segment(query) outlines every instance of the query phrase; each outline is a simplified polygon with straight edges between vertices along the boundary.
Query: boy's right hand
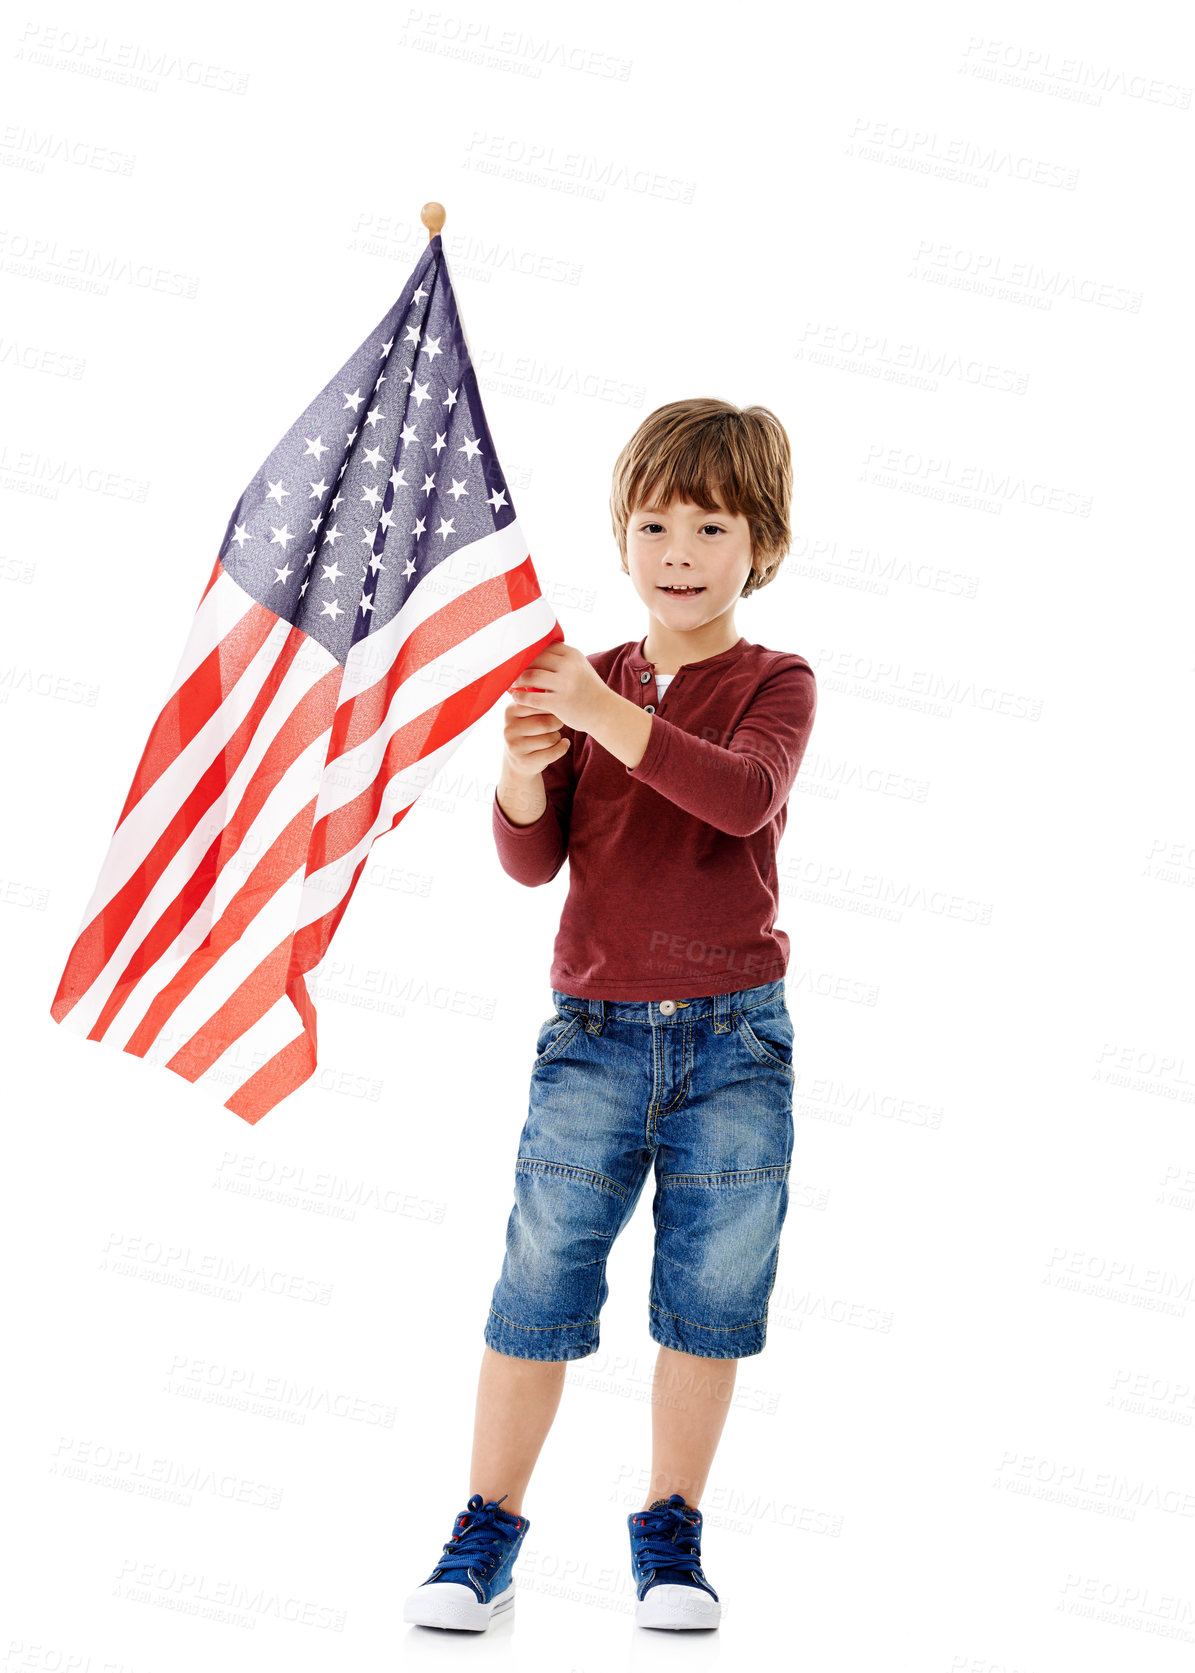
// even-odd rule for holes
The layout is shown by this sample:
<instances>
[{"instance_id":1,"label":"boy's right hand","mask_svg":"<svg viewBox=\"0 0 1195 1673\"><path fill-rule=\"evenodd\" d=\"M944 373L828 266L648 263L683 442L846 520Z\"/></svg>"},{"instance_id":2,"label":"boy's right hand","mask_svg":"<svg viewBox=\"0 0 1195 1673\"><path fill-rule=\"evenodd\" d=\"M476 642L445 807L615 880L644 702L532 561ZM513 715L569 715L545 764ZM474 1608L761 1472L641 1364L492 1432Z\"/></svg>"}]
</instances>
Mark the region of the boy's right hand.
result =
<instances>
[{"instance_id":1,"label":"boy's right hand","mask_svg":"<svg viewBox=\"0 0 1195 1673\"><path fill-rule=\"evenodd\" d=\"M504 712L504 750L507 769L511 774L524 779L535 779L553 762L561 758L570 747L570 740L563 737L560 720L556 715L516 702L508 705Z\"/></svg>"}]
</instances>

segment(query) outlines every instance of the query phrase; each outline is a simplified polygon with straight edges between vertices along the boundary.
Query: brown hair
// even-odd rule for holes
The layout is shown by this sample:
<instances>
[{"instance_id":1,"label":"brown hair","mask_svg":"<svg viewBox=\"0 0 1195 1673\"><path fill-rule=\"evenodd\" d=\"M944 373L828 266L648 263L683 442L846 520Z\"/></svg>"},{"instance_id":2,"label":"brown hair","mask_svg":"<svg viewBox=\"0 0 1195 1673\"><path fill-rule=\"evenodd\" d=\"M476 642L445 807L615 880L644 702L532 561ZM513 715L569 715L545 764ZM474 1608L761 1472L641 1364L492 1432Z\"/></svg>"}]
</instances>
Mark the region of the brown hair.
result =
<instances>
[{"instance_id":1,"label":"brown hair","mask_svg":"<svg viewBox=\"0 0 1195 1673\"><path fill-rule=\"evenodd\" d=\"M745 598L772 580L791 544L789 520L792 485L791 451L785 429L775 414L763 406L740 408L712 397L674 401L651 412L624 447L614 466L610 508L623 570L628 573L626 530L633 510L649 501L665 507L678 498L712 512L716 500L730 513L748 517L753 564L740 596Z\"/></svg>"}]
</instances>

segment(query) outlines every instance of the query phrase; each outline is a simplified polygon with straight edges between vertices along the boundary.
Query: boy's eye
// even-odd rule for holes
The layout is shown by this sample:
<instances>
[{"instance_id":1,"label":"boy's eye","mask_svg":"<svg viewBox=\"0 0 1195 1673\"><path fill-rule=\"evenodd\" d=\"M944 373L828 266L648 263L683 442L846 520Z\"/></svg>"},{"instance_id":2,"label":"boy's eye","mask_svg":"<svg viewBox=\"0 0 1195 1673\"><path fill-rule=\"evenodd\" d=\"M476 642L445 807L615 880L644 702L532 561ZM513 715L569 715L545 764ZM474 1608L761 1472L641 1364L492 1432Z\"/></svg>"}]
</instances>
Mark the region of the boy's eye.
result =
<instances>
[{"instance_id":1,"label":"boy's eye","mask_svg":"<svg viewBox=\"0 0 1195 1673\"><path fill-rule=\"evenodd\" d=\"M641 532L650 532L658 529L663 526L658 523L651 522L641 525ZM721 526L713 523L707 523L701 526L703 530L711 529L715 532L724 532Z\"/></svg>"}]
</instances>

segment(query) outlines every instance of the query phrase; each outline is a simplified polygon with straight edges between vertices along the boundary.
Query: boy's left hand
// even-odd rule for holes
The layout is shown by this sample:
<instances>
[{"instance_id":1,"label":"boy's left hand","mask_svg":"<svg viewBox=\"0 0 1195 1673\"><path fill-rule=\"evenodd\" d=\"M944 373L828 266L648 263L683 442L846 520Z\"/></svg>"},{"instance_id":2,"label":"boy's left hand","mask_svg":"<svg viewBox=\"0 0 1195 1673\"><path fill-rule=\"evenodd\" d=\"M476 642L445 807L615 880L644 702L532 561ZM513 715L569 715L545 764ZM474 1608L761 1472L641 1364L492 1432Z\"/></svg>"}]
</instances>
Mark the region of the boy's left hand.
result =
<instances>
[{"instance_id":1,"label":"boy's left hand","mask_svg":"<svg viewBox=\"0 0 1195 1673\"><path fill-rule=\"evenodd\" d=\"M599 711L603 700L609 697L610 689L582 651L561 641L554 641L539 652L535 661L519 674L509 690L516 703L532 712L550 712L574 731L588 731L590 722Z\"/></svg>"}]
</instances>

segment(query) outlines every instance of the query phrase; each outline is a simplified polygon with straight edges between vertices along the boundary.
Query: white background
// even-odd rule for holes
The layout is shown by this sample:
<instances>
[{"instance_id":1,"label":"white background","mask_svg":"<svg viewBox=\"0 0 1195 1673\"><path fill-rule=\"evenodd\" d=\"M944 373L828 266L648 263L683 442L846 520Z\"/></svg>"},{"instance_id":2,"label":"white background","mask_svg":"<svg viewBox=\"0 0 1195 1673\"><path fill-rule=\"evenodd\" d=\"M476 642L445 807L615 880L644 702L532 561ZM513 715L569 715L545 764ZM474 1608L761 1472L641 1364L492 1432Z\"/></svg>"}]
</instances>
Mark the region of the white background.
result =
<instances>
[{"instance_id":1,"label":"white background","mask_svg":"<svg viewBox=\"0 0 1195 1673\"><path fill-rule=\"evenodd\" d=\"M1195 826L1190 790L1191 50L1176 5L805 8L788 19L757 6L409 9L365 3L343 8L70 6L16 12L3 28L0 680L8 802L0 858L5 994L5 1522L18 1547L5 1561L0 1669L340 1669L455 1657L462 1639L401 1625L401 1600L428 1572L465 1498L475 1382L565 878L528 892L501 873L490 836L502 707L477 726L407 821L377 845L320 983L320 1073L254 1129L171 1074L57 1030L48 1006L234 503L262 459L395 298L426 239L417 212L435 198L493 435L539 575L571 642L588 652L643 635L648 619L618 563L605 502L616 451L655 405L692 394L771 406L789 429L797 467L793 549L777 582L738 609L744 635L811 660L821 699L780 856L798 1070L793 1190L765 1353L747 1362L704 1501L706 1570L727 1604L723 1628L678 1652L701 1660L783 1653L806 1669L982 1673L1188 1668L1195 1635L1195 1137L1190 955ZM562 1409L531 1487L516 1610L468 1653L583 1672L671 1659L673 1638L635 1629L625 1516L641 1502L648 1456L650 1193L612 1256L600 1352L570 1365Z\"/></svg>"}]
</instances>

